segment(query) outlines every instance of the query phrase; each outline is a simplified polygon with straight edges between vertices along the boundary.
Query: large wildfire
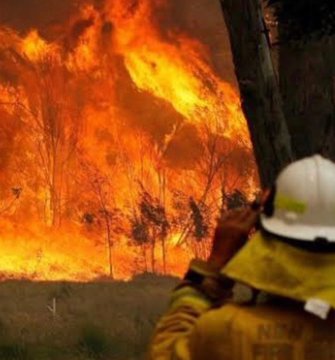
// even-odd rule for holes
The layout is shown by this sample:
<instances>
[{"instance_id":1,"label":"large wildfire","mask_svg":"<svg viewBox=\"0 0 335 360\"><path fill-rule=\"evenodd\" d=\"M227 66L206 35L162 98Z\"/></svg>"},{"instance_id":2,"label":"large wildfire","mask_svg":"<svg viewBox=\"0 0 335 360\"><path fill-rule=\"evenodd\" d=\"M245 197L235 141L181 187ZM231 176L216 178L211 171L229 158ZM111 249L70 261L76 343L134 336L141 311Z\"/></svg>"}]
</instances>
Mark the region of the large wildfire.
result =
<instances>
[{"instance_id":1,"label":"large wildfire","mask_svg":"<svg viewBox=\"0 0 335 360\"><path fill-rule=\"evenodd\" d=\"M169 0L106 0L94 5L87 2L63 24L61 35L47 41L36 28L23 33L8 26L0 27L0 270L2 278L26 278L40 280L87 280L106 277L126 279L139 272L150 271L160 273L181 274L192 255L205 256L208 251L211 232L219 211L243 202L254 193L257 183L251 145L238 94L234 87L221 79L212 66L210 53L204 44L177 26L162 27L161 23L169 14Z\"/></svg>"}]
</instances>

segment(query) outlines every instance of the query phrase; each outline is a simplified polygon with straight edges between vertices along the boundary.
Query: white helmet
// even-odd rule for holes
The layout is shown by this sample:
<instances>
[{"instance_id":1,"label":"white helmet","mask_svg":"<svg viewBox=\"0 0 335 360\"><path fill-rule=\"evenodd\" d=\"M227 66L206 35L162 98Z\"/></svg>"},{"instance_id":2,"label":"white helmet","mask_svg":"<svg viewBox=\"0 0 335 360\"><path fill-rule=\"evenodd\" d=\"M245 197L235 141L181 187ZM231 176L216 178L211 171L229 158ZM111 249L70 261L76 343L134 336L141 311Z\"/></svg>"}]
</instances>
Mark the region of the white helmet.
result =
<instances>
[{"instance_id":1,"label":"white helmet","mask_svg":"<svg viewBox=\"0 0 335 360\"><path fill-rule=\"evenodd\" d=\"M262 214L261 221L263 228L273 234L297 240L312 241L319 239L324 239L330 242L335 242L335 164L319 155L315 155L295 162L286 167L277 178L273 206L273 213Z\"/></svg>"}]
</instances>

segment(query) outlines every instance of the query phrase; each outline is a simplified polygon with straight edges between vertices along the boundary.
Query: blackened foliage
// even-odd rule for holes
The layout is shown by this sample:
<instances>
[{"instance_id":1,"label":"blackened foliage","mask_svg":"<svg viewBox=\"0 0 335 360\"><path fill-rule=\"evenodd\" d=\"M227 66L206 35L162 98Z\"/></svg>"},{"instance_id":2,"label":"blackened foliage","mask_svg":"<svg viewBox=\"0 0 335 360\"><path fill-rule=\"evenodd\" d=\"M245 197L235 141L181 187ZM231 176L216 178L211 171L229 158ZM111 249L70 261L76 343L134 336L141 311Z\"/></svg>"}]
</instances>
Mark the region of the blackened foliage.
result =
<instances>
[{"instance_id":1,"label":"blackened foliage","mask_svg":"<svg viewBox=\"0 0 335 360\"><path fill-rule=\"evenodd\" d=\"M21 195L22 191L22 188L18 187L14 187L11 189L13 196L17 199L19 199Z\"/></svg>"},{"instance_id":2,"label":"blackened foliage","mask_svg":"<svg viewBox=\"0 0 335 360\"><path fill-rule=\"evenodd\" d=\"M229 194L225 194L224 196L227 209L228 210L232 210L244 207L248 204L248 201L246 197L243 193L238 190L236 190L233 193Z\"/></svg>"},{"instance_id":3,"label":"blackened foliage","mask_svg":"<svg viewBox=\"0 0 335 360\"><path fill-rule=\"evenodd\" d=\"M192 213L193 227L193 234L196 240L200 242L203 239L208 235L208 227L206 224L204 214L203 216L204 211L203 206L200 205L202 204L197 204L197 202L191 197L189 200L189 205Z\"/></svg>"},{"instance_id":4,"label":"blackened foliage","mask_svg":"<svg viewBox=\"0 0 335 360\"><path fill-rule=\"evenodd\" d=\"M157 199L152 198L150 194L144 191L141 197L140 208L141 214L143 218L148 223L156 227L159 231L159 236L163 238L166 237L169 228L169 224L166 213L165 209L160 203Z\"/></svg>"},{"instance_id":5,"label":"blackened foliage","mask_svg":"<svg viewBox=\"0 0 335 360\"><path fill-rule=\"evenodd\" d=\"M90 224L90 225L94 223L95 219L95 215L93 213L85 212L82 217L82 219L81 219L83 223Z\"/></svg>"},{"instance_id":6,"label":"blackened foliage","mask_svg":"<svg viewBox=\"0 0 335 360\"><path fill-rule=\"evenodd\" d=\"M150 238L148 225L141 219L137 217L134 217L131 221L131 233L132 237L136 242L137 244L142 245L148 243Z\"/></svg>"},{"instance_id":7,"label":"blackened foliage","mask_svg":"<svg viewBox=\"0 0 335 360\"><path fill-rule=\"evenodd\" d=\"M276 16L281 27L281 34L282 40L307 40L313 37L321 37L335 34L335 0L267 0L268 5L274 7Z\"/></svg>"}]
</instances>

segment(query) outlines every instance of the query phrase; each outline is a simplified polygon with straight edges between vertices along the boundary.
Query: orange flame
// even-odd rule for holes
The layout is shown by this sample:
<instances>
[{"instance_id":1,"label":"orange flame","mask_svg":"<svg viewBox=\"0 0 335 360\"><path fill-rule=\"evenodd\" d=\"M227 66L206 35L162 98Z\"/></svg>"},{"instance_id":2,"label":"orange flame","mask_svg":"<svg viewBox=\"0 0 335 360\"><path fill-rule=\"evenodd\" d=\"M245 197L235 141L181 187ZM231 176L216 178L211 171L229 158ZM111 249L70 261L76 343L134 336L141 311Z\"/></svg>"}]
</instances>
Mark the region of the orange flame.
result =
<instances>
[{"instance_id":1,"label":"orange flame","mask_svg":"<svg viewBox=\"0 0 335 360\"><path fill-rule=\"evenodd\" d=\"M7 178L0 183L0 228L2 252L0 256L0 274L6 277L55 280L68 279L84 281L113 273L113 277L127 279L137 272L154 270L179 275L183 273L193 252L204 257L210 245L210 231L201 244L193 241L191 198L197 203L207 225L212 227L221 204L221 191L230 192L239 187L251 196L257 185L249 135L237 91L212 70L209 53L201 42L175 29L163 32L156 20L156 12L169 9L165 1L148 1L108 0L104 10L85 5L69 25L64 24L65 38L49 43L34 29L22 38L12 31L0 29L0 50L4 55L3 64L7 75L0 78L0 112L5 114L2 126L15 135L4 171ZM71 26L79 28L75 38ZM142 230L135 241L134 231ZM12 52L5 52L11 46ZM145 195L148 203L143 203Z\"/></svg>"},{"instance_id":2,"label":"orange flame","mask_svg":"<svg viewBox=\"0 0 335 360\"><path fill-rule=\"evenodd\" d=\"M55 56L58 48L55 44L49 44L43 39L39 35L37 30L32 30L22 41L22 53L27 56L30 61L35 62L43 60L46 56Z\"/></svg>"},{"instance_id":3,"label":"orange flame","mask_svg":"<svg viewBox=\"0 0 335 360\"><path fill-rule=\"evenodd\" d=\"M125 64L133 81L140 90L147 91L158 97L167 101L181 114L189 121L201 123L207 121L211 126L213 130L218 130L220 122L225 122L222 133L229 137L234 138L241 136L248 141L248 133L245 120L241 112L239 98L231 86L218 78L214 73L206 61L207 56L205 47L197 41L179 33L173 32L169 35L169 41L164 41L157 28L153 26L152 1L142 1L134 13L126 12L127 6L126 1L110 1L110 11L115 27L115 33L114 38L117 50L124 58Z\"/></svg>"}]
</instances>

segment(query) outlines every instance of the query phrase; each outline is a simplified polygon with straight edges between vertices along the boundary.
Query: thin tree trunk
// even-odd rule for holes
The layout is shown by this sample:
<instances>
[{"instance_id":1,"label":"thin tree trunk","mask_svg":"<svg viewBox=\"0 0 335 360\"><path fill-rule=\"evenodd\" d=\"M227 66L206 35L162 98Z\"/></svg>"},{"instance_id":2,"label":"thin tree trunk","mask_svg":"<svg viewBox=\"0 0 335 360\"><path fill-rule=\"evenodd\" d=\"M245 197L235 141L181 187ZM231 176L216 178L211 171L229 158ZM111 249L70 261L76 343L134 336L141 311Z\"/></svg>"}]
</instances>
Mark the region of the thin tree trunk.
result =
<instances>
[{"instance_id":1,"label":"thin tree trunk","mask_svg":"<svg viewBox=\"0 0 335 360\"><path fill-rule=\"evenodd\" d=\"M267 32L262 14L261 0L220 0L222 10L227 27L231 45L236 74L241 94L242 106L249 128L262 185L266 187L272 184L278 173L284 166L293 160L293 155L290 142L290 138L282 106L282 102L277 83L270 52Z\"/></svg>"},{"instance_id":2,"label":"thin tree trunk","mask_svg":"<svg viewBox=\"0 0 335 360\"><path fill-rule=\"evenodd\" d=\"M146 249L146 245L142 245L142 253L144 264L144 272L147 273L148 271L147 257L146 252L147 252Z\"/></svg>"},{"instance_id":3,"label":"thin tree trunk","mask_svg":"<svg viewBox=\"0 0 335 360\"><path fill-rule=\"evenodd\" d=\"M113 247L111 236L110 221L108 217L108 214L106 214L105 217L106 226L107 240L108 253L109 267L109 274L112 279L114 279L114 270L113 266L112 249L112 245Z\"/></svg>"},{"instance_id":4,"label":"thin tree trunk","mask_svg":"<svg viewBox=\"0 0 335 360\"><path fill-rule=\"evenodd\" d=\"M163 207L165 210L166 202L166 175L164 169L158 171L159 189L159 199L160 203ZM167 255L166 248L166 238L164 234L161 237L162 254L163 270L163 274L166 274L166 259Z\"/></svg>"},{"instance_id":5,"label":"thin tree trunk","mask_svg":"<svg viewBox=\"0 0 335 360\"><path fill-rule=\"evenodd\" d=\"M161 242L162 240L162 252L163 268L163 273L165 276L166 272L166 240L164 236L163 235Z\"/></svg>"},{"instance_id":6,"label":"thin tree trunk","mask_svg":"<svg viewBox=\"0 0 335 360\"><path fill-rule=\"evenodd\" d=\"M152 273L155 273L155 253L156 237L156 232L154 229L153 232L151 242L151 267Z\"/></svg>"},{"instance_id":7,"label":"thin tree trunk","mask_svg":"<svg viewBox=\"0 0 335 360\"><path fill-rule=\"evenodd\" d=\"M112 252L113 242L111 237L112 235L112 231L110 221L110 215L106 207L101 187L99 186L98 185L97 192L97 193L99 197L100 204L102 208L104 220L105 220L106 230L106 242L108 254L109 274L112 279L114 279L114 272L113 261Z\"/></svg>"}]
</instances>

